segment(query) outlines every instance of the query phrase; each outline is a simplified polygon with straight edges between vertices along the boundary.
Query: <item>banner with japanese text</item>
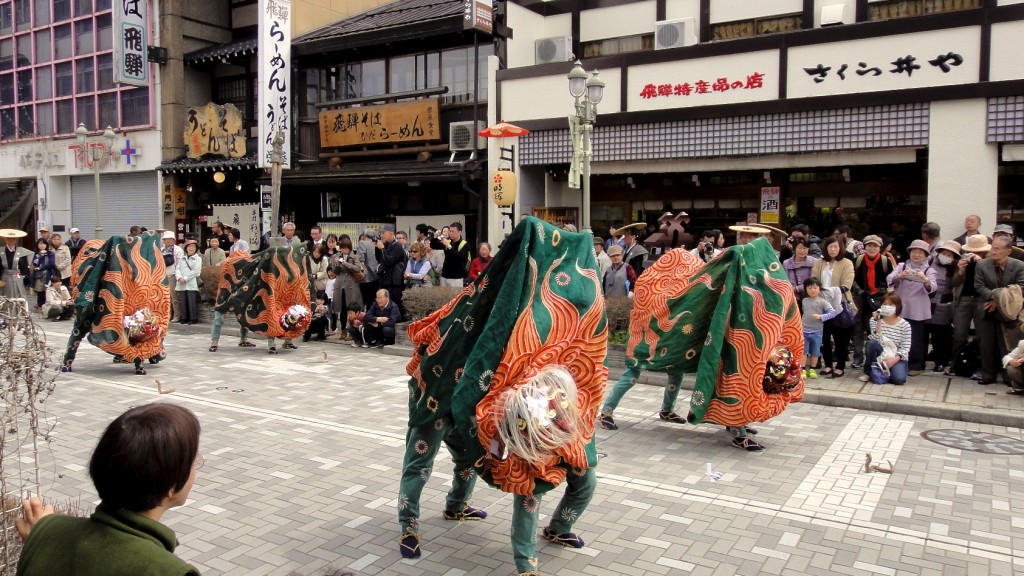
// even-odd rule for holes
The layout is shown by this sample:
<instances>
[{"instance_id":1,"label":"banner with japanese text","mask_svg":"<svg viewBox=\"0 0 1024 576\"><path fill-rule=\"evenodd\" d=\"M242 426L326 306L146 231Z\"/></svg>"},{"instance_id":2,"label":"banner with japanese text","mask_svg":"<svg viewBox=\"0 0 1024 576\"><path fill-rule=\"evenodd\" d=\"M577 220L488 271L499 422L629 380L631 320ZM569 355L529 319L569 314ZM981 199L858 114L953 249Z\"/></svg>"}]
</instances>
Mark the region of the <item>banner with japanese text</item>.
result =
<instances>
[{"instance_id":1,"label":"banner with japanese text","mask_svg":"<svg viewBox=\"0 0 1024 576\"><path fill-rule=\"evenodd\" d=\"M268 169L271 164L273 141L278 132L282 133L284 141L281 151L281 164L284 169L290 169L291 132L290 127L290 94L289 83L291 71L291 27L290 23L291 9L291 0L260 0L258 26L259 89L257 119L259 124L257 165Z\"/></svg>"},{"instance_id":2,"label":"banner with japanese text","mask_svg":"<svg viewBox=\"0 0 1024 576\"><path fill-rule=\"evenodd\" d=\"M228 204L226 205L212 205L213 215L207 218L207 223L221 222L226 226L237 228L242 239L246 240L254 250L258 248L260 241L262 219L260 215L260 204Z\"/></svg>"},{"instance_id":3,"label":"banner with japanese text","mask_svg":"<svg viewBox=\"0 0 1024 576\"><path fill-rule=\"evenodd\" d=\"M113 83L145 87L149 86L149 65L147 61L147 49L148 5L146 0L114 0L113 5L113 23L112 27L113 41Z\"/></svg>"},{"instance_id":4,"label":"banner with japanese text","mask_svg":"<svg viewBox=\"0 0 1024 576\"><path fill-rule=\"evenodd\" d=\"M760 217L760 223L771 224L778 224L780 220L780 187L761 187ZM758 215L754 214L755 218Z\"/></svg>"}]
</instances>

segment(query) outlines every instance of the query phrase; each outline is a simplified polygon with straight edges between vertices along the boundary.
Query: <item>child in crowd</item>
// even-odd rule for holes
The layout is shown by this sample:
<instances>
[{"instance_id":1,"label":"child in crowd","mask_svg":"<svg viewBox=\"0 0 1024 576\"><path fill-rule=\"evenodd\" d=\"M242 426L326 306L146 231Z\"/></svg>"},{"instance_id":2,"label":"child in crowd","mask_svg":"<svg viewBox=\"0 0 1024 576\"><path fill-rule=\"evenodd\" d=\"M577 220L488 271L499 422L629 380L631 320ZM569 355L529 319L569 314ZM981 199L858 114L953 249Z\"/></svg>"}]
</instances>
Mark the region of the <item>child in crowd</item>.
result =
<instances>
[{"instance_id":1,"label":"child in crowd","mask_svg":"<svg viewBox=\"0 0 1024 576\"><path fill-rule=\"evenodd\" d=\"M316 334L316 340L321 341L326 340L326 331L328 324L327 315L331 312L326 304L327 298L325 292L319 291L316 295L316 302L309 325L303 336L303 341L308 342L313 334Z\"/></svg>"},{"instance_id":2,"label":"child in crowd","mask_svg":"<svg viewBox=\"0 0 1024 576\"><path fill-rule=\"evenodd\" d=\"M820 297L821 283L817 277L809 277L804 280L803 284L805 296L802 301L802 311L803 332L805 343L805 356L808 362L802 376L816 379L818 363L823 336L824 322L836 316L838 313L828 301Z\"/></svg>"},{"instance_id":3,"label":"child in crowd","mask_svg":"<svg viewBox=\"0 0 1024 576\"><path fill-rule=\"evenodd\" d=\"M362 310L362 306L356 303L348 304L347 310L348 332L352 338L352 347L360 347L364 345L363 331L366 312Z\"/></svg>"}]
</instances>

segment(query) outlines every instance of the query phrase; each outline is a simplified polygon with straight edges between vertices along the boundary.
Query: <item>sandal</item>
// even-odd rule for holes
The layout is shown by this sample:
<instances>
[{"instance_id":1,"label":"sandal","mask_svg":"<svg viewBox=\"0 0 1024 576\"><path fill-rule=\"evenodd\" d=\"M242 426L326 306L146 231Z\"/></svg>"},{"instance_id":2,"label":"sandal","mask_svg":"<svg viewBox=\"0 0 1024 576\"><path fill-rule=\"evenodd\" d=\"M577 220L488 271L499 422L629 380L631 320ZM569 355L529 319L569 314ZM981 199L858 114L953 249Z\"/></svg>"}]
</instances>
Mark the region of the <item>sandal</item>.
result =
<instances>
[{"instance_id":1,"label":"sandal","mask_svg":"<svg viewBox=\"0 0 1024 576\"><path fill-rule=\"evenodd\" d=\"M402 536L399 542L401 555L405 558L418 558L421 556L420 541L419 535L409 527Z\"/></svg>"},{"instance_id":2,"label":"sandal","mask_svg":"<svg viewBox=\"0 0 1024 576\"><path fill-rule=\"evenodd\" d=\"M611 414L602 414L600 418L600 424L603 429L610 430L617 430L618 428Z\"/></svg>"},{"instance_id":3,"label":"sandal","mask_svg":"<svg viewBox=\"0 0 1024 576\"><path fill-rule=\"evenodd\" d=\"M737 448L752 452L758 452L762 451L766 448L759 444L751 438L747 437L738 437L733 439L732 445Z\"/></svg>"},{"instance_id":4,"label":"sandal","mask_svg":"<svg viewBox=\"0 0 1024 576\"><path fill-rule=\"evenodd\" d=\"M544 528L542 533L545 539L565 546L579 549L584 547L585 543L579 536L571 532L562 534L556 533L550 529L550 526Z\"/></svg>"},{"instance_id":5,"label":"sandal","mask_svg":"<svg viewBox=\"0 0 1024 576\"><path fill-rule=\"evenodd\" d=\"M845 374L845 370L840 369L836 369L832 371L831 378L833 379L842 378Z\"/></svg>"},{"instance_id":6,"label":"sandal","mask_svg":"<svg viewBox=\"0 0 1024 576\"><path fill-rule=\"evenodd\" d=\"M443 510L443 517L447 520L467 521L470 520L481 520L487 518L488 515L486 511L467 505L461 511L455 512L447 510Z\"/></svg>"},{"instance_id":7,"label":"sandal","mask_svg":"<svg viewBox=\"0 0 1024 576\"><path fill-rule=\"evenodd\" d=\"M239 347L249 348L253 348L257 346L256 345L250 342L246 341L240 341L238 344Z\"/></svg>"},{"instance_id":8,"label":"sandal","mask_svg":"<svg viewBox=\"0 0 1024 576\"><path fill-rule=\"evenodd\" d=\"M209 352L217 352L218 348L219 347L215 344L209 347Z\"/></svg>"}]
</instances>

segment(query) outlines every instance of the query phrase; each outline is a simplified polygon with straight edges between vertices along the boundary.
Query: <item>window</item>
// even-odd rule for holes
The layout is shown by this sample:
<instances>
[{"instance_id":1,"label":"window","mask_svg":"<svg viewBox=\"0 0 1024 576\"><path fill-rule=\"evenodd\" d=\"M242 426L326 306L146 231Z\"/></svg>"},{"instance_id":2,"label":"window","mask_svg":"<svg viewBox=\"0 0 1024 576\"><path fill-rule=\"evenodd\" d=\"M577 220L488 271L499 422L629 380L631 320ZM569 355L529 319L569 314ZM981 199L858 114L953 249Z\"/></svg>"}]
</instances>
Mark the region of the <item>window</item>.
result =
<instances>
[{"instance_id":1,"label":"window","mask_svg":"<svg viewBox=\"0 0 1024 576\"><path fill-rule=\"evenodd\" d=\"M6 140L14 138L16 125L14 115L14 108L7 108L0 111L0 139Z\"/></svg>"},{"instance_id":2,"label":"window","mask_svg":"<svg viewBox=\"0 0 1024 576\"><path fill-rule=\"evenodd\" d=\"M31 0L15 0L13 4L15 15L15 23L17 31L24 31L31 28Z\"/></svg>"},{"instance_id":3,"label":"window","mask_svg":"<svg viewBox=\"0 0 1024 576\"><path fill-rule=\"evenodd\" d=\"M66 134L74 133L76 126L74 122L74 114L73 99L59 100L56 104L57 133Z\"/></svg>"},{"instance_id":4,"label":"window","mask_svg":"<svg viewBox=\"0 0 1024 576\"><path fill-rule=\"evenodd\" d=\"M91 95L80 97L75 100L76 105L77 119L79 123L84 123L87 128L91 130L97 127L95 119L96 118L95 97Z\"/></svg>"},{"instance_id":5,"label":"window","mask_svg":"<svg viewBox=\"0 0 1024 576\"><path fill-rule=\"evenodd\" d=\"M14 77L13 73L7 73L5 74L0 74L0 106L6 106L14 104Z\"/></svg>"},{"instance_id":6,"label":"window","mask_svg":"<svg viewBox=\"0 0 1024 576\"><path fill-rule=\"evenodd\" d=\"M74 85L72 64L70 62L62 63L56 65L56 96L71 96L74 92Z\"/></svg>"},{"instance_id":7,"label":"window","mask_svg":"<svg viewBox=\"0 0 1024 576\"><path fill-rule=\"evenodd\" d=\"M50 10L51 0L35 0L35 26L40 26L45 25L50 23Z\"/></svg>"},{"instance_id":8,"label":"window","mask_svg":"<svg viewBox=\"0 0 1024 576\"><path fill-rule=\"evenodd\" d=\"M142 88L134 88L136 89L125 90L121 92L121 126L124 127L148 125L150 121L149 118L149 94L148 89Z\"/></svg>"},{"instance_id":9,"label":"window","mask_svg":"<svg viewBox=\"0 0 1024 576\"><path fill-rule=\"evenodd\" d=\"M654 49L654 34L645 34L601 40L583 43L582 45L585 58L588 58L633 52L650 50Z\"/></svg>"},{"instance_id":10,"label":"window","mask_svg":"<svg viewBox=\"0 0 1024 576\"><path fill-rule=\"evenodd\" d=\"M446 102L459 102L471 100L471 91L469 67L469 48L457 48L441 52L441 84L449 89L444 98Z\"/></svg>"},{"instance_id":11,"label":"window","mask_svg":"<svg viewBox=\"0 0 1024 576\"><path fill-rule=\"evenodd\" d=\"M869 4L868 15L869 20L884 20L972 9L981 8L983 0L889 0Z\"/></svg>"},{"instance_id":12,"label":"window","mask_svg":"<svg viewBox=\"0 0 1024 576\"><path fill-rule=\"evenodd\" d=\"M52 58L50 29L45 29L35 33L36 56L35 61L37 63L42 63L49 62Z\"/></svg>"},{"instance_id":13,"label":"window","mask_svg":"<svg viewBox=\"0 0 1024 576\"><path fill-rule=\"evenodd\" d=\"M74 0L75 10L75 16L78 17L89 15L93 12L92 0Z\"/></svg>"},{"instance_id":14,"label":"window","mask_svg":"<svg viewBox=\"0 0 1024 576\"><path fill-rule=\"evenodd\" d=\"M20 103L26 103L34 101L34 92L32 78L32 68L20 70L16 73L17 89L17 101Z\"/></svg>"},{"instance_id":15,"label":"window","mask_svg":"<svg viewBox=\"0 0 1024 576\"><path fill-rule=\"evenodd\" d=\"M408 92L416 89L416 56L403 56L390 59L390 73L389 71L390 83L388 93Z\"/></svg>"},{"instance_id":16,"label":"window","mask_svg":"<svg viewBox=\"0 0 1024 576\"><path fill-rule=\"evenodd\" d=\"M436 52L432 52L425 55L421 55L417 56L417 89L435 88L440 86L440 54Z\"/></svg>"},{"instance_id":17,"label":"window","mask_svg":"<svg viewBox=\"0 0 1024 576\"><path fill-rule=\"evenodd\" d=\"M71 0L53 0L53 9L52 13L53 17L53 22L60 22L71 19Z\"/></svg>"},{"instance_id":18,"label":"window","mask_svg":"<svg viewBox=\"0 0 1024 576\"><path fill-rule=\"evenodd\" d=\"M712 40L724 40L741 38L798 30L802 28L802 18L800 14L784 16L778 16L712 25Z\"/></svg>"},{"instance_id":19,"label":"window","mask_svg":"<svg viewBox=\"0 0 1024 576\"><path fill-rule=\"evenodd\" d=\"M13 21L12 16L12 8L10 3L0 3L0 35L7 35L11 33Z\"/></svg>"},{"instance_id":20,"label":"window","mask_svg":"<svg viewBox=\"0 0 1024 576\"><path fill-rule=\"evenodd\" d=\"M83 58L76 61L76 86L75 90L76 94L81 94L85 92L91 92L95 90L95 72L92 58Z\"/></svg>"},{"instance_id":21,"label":"window","mask_svg":"<svg viewBox=\"0 0 1024 576\"><path fill-rule=\"evenodd\" d=\"M0 39L0 71L12 69L13 67L14 43L13 39L7 38L9 39Z\"/></svg>"},{"instance_id":22,"label":"window","mask_svg":"<svg viewBox=\"0 0 1024 576\"><path fill-rule=\"evenodd\" d=\"M98 97L99 117L97 128L109 126L119 126L118 117L119 119L118 108L118 92L101 93Z\"/></svg>"},{"instance_id":23,"label":"window","mask_svg":"<svg viewBox=\"0 0 1024 576\"><path fill-rule=\"evenodd\" d=\"M18 108L18 135L22 137L31 137L35 135L35 131L34 110L32 105L26 105Z\"/></svg>"},{"instance_id":24,"label":"window","mask_svg":"<svg viewBox=\"0 0 1024 576\"><path fill-rule=\"evenodd\" d=\"M96 23L97 51L112 50L112 14L105 14L96 17Z\"/></svg>"},{"instance_id":25,"label":"window","mask_svg":"<svg viewBox=\"0 0 1024 576\"><path fill-rule=\"evenodd\" d=\"M50 66L36 67L36 79L35 83L37 99L49 99L53 97L53 85L52 70Z\"/></svg>"},{"instance_id":26,"label":"window","mask_svg":"<svg viewBox=\"0 0 1024 576\"><path fill-rule=\"evenodd\" d=\"M62 25L54 28L55 59L66 59L72 57L72 50L71 29L70 25Z\"/></svg>"},{"instance_id":27,"label":"window","mask_svg":"<svg viewBox=\"0 0 1024 576\"><path fill-rule=\"evenodd\" d=\"M106 90L113 89L117 87L113 80L113 69L112 54L107 54L96 57L97 75L97 90Z\"/></svg>"},{"instance_id":28,"label":"window","mask_svg":"<svg viewBox=\"0 0 1024 576\"><path fill-rule=\"evenodd\" d=\"M15 63L16 67L26 66L32 63L32 34L23 34L18 36L16 40L17 52L17 58Z\"/></svg>"},{"instance_id":29,"label":"window","mask_svg":"<svg viewBox=\"0 0 1024 576\"><path fill-rule=\"evenodd\" d=\"M367 61L362 63L362 92L361 96L365 97L372 96L383 95L387 93L386 86L386 61L382 59L380 60Z\"/></svg>"},{"instance_id":30,"label":"window","mask_svg":"<svg viewBox=\"0 0 1024 576\"><path fill-rule=\"evenodd\" d=\"M75 22L75 51L76 55L84 55L94 53L93 36L93 24L92 19L86 19Z\"/></svg>"},{"instance_id":31,"label":"window","mask_svg":"<svg viewBox=\"0 0 1024 576\"><path fill-rule=\"evenodd\" d=\"M53 107L52 103L43 103L36 106L36 136L48 136L54 134L53 115Z\"/></svg>"},{"instance_id":32,"label":"window","mask_svg":"<svg viewBox=\"0 0 1024 576\"><path fill-rule=\"evenodd\" d=\"M360 63L349 64L344 67L344 74L342 99L349 99L361 97L362 93L362 72Z\"/></svg>"}]
</instances>

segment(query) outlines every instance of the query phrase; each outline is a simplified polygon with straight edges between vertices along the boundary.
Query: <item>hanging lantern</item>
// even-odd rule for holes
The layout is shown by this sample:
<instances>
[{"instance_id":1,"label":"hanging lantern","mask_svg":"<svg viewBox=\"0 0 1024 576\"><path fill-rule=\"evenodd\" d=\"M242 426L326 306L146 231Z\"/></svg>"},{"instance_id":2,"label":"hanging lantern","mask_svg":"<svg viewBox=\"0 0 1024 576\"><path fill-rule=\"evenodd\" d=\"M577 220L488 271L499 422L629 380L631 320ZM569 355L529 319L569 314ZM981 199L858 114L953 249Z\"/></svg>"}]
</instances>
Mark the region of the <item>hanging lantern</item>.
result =
<instances>
[{"instance_id":1,"label":"hanging lantern","mask_svg":"<svg viewBox=\"0 0 1024 576\"><path fill-rule=\"evenodd\" d=\"M510 170L502 169L498 169L491 178L491 192L492 198L498 207L512 207L516 200L518 184L517 175Z\"/></svg>"}]
</instances>

